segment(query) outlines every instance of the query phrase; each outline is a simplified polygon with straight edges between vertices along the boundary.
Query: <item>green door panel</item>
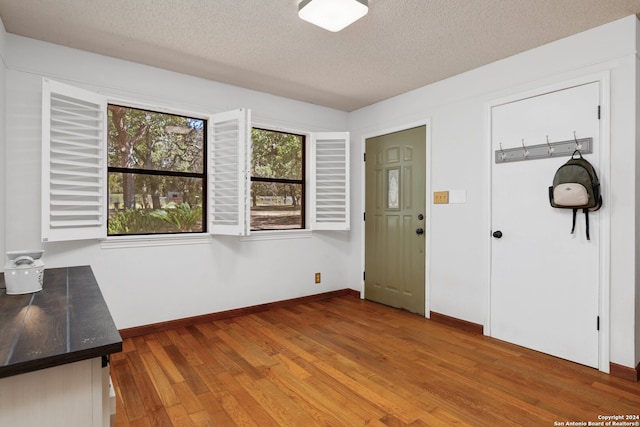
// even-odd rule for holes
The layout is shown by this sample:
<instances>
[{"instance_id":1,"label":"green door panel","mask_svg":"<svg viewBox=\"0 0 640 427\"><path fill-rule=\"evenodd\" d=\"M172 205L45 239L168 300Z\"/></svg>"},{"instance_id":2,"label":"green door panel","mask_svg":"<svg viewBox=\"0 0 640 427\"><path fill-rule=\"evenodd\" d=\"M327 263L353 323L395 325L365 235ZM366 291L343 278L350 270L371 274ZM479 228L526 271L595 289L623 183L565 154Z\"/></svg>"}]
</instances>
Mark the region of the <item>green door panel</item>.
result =
<instances>
[{"instance_id":1,"label":"green door panel","mask_svg":"<svg viewBox=\"0 0 640 427\"><path fill-rule=\"evenodd\" d=\"M416 313L425 315L425 263L426 153L426 126L366 139L366 174L365 181L366 191L365 214L365 298L377 302Z\"/></svg>"}]
</instances>

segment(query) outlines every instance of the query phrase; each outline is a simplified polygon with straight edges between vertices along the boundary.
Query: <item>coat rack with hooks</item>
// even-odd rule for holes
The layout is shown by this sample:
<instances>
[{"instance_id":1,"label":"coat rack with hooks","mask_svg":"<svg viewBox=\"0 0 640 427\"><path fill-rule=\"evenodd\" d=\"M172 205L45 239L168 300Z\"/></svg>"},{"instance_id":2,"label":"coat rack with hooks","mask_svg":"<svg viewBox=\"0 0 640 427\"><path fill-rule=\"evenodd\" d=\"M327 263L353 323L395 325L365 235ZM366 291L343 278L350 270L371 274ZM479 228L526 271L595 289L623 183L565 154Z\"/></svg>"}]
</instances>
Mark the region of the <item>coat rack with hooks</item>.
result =
<instances>
[{"instance_id":1,"label":"coat rack with hooks","mask_svg":"<svg viewBox=\"0 0 640 427\"><path fill-rule=\"evenodd\" d=\"M574 138L575 139L557 142L550 142L547 136L547 143L527 146L524 140L521 141L521 147L502 149L502 143L497 151L495 150L495 164L519 161L532 160L547 158L571 156L577 148L583 154L588 154L593 152L593 138L575 138L575 131Z\"/></svg>"}]
</instances>

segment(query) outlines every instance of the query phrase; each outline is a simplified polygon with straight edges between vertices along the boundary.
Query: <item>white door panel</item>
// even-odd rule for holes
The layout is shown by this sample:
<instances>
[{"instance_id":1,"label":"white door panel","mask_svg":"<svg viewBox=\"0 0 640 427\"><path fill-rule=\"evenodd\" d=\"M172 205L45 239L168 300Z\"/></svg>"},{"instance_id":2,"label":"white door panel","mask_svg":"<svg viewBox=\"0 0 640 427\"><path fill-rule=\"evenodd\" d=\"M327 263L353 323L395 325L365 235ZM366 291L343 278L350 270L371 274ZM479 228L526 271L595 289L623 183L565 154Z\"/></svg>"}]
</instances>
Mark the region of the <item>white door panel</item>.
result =
<instances>
[{"instance_id":1,"label":"white door panel","mask_svg":"<svg viewBox=\"0 0 640 427\"><path fill-rule=\"evenodd\" d=\"M592 367L598 367L598 336L597 325L599 289L600 221L598 211L589 215L591 241L586 240L584 215L579 210L575 233L571 234L571 210L551 208L548 199L548 188L558 167L567 161L568 156L544 159L492 164L492 231L500 230L503 234L502 239L492 238L491 271L490 324L491 336ZM493 107L492 112L492 151L516 147L527 145L545 144L547 135L551 143L576 138L593 137L594 154L583 155L599 170L599 152L600 148L598 111L599 99L599 83L593 83Z\"/></svg>"}]
</instances>

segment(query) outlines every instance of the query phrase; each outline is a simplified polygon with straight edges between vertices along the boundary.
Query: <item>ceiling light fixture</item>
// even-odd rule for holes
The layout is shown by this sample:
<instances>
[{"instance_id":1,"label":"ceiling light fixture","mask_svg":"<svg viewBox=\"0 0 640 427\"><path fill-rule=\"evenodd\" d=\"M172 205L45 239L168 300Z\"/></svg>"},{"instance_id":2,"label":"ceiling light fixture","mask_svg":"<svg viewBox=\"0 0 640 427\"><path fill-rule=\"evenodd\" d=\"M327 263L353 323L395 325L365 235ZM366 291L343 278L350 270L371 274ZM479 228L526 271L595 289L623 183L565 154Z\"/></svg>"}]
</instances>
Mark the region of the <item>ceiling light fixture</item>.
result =
<instances>
[{"instance_id":1,"label":"ceiling light fixture","mask_svg":"<svg viewBox=\"0 0 640 427\"><path fill-rule=\"evenodd\" d=\"M300 18L306 21L330 31L337 32L351 24L366 15L368 11L368 0L302 0L298 6L298 14Z\"/></svg>"}]
</instances>

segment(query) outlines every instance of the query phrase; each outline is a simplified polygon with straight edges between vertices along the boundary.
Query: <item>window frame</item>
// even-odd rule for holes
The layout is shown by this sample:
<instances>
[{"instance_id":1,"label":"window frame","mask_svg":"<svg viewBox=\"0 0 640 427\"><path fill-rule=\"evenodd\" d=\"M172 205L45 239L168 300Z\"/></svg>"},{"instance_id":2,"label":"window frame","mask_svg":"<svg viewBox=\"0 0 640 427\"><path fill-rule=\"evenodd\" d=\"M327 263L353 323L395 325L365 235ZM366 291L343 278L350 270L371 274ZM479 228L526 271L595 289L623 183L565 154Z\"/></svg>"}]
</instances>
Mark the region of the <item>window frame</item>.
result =
<instances>
[{"instance_id":1,"label":"window frame","mask_svg":"<svg viewBox=\"0 0 640 427\"><path fill-rule=\"evenodd\" d=\"M70 241L93 239L101 240L103 247L127 247L198 243L209 241L215 235L250 236L250 227L251 117L251 110L243 109L207 114L197 113L125 100L42 78L42 125L41 236L43 242ZM112 104L203 119L207 121L206 183L207 224L203 231L169 234L107 235L108 196L107 165L107 107ZM305 136L305 229L255 231L264 236L309 236L313 230L350 230L350 137L348 132L304 132L261 125L256 123L256 127ZM75 107L59 117L60 112L53 104L64 98L70 100ZM221 178L218 169L232 165L233 170L224 172L235 176L231 181ZM217 153L223 150L233 153L234 160L230 162ZM93 187L90 203L75 196L87 196L86 186ZM87 206L91 207L92 221L85 221L82 216ZM91 174L75 173L78 166L93 168ZM233 193L233 203L224 203L218 197L224 198L226 193ZM221 212L234 219L225 223L219 212L230 207L234 209ZM78 143L76 137L84 132L91 133ZM53 178L61 169L63 178ZM66 133L74 136L67 138L59 135ZM54 171L54 164L63 164Z\"/></svg>"},{"instance_id":2,"label":"window frame","mask_svg":"<svg viewBox=\"0 0 640 427\"><path fill-rule=\"evenodd\" d=\"M203 121L203 145L202 150L203 164L201 173L187 172L168 171L140 168L126 168L113 166L109 166L108 157L108 153L105 152L105 162L107 171L106 194L107 199L106 216L107 238L143 236L147 237L154 236L193 235L208 234L208 229L207 198L208 190L207 186L209 181L207 163L208 158L209 116L199 113L193 113L167 108L163 108L124 101L107 98L106 110L107 110L106 136L108 145L108 133L109 125L108 112L110 106L114 106L128 108L146 112L178 116ZM156 233L141 233L109 234L108 228L109 214L109 205L110 195L108 181L109 173L116 173L155 176L167 176L202 179L202 191L200 195L202 200L202 231L195 231Z\"/></svg>"},{"instance_id":3,"label":"window frame","mask_svg":"<svg viewBox=\"0 0 640 427\"><path fill-rule=\"evenodd\" d=\"M278 229L253 229L251 225L251 215L249 218L249 223L248 227L251 233L271 233L275 235L277 233L285 233L300 232L310 229L306 226L309 222L307 208L308 204L308 188L309 182L307 174L308 152L307 145L311 135L307 132L297 131L252 123L251 126L251 132L253 129L297 136L302 138L301 147L301 172L302 178L297 180L282 178L268 178L254 177L252 174L252 164L249 173L251 183L256 182L270 182L288 184L298 184L302 186L301 197L301 227L296 228ZM253 158L253 139L251 142L251 158ZM251 203L248 208L250 212L252 208ZM249 191L252 191L250 186Z\"/></svg>"}]
</instances>

